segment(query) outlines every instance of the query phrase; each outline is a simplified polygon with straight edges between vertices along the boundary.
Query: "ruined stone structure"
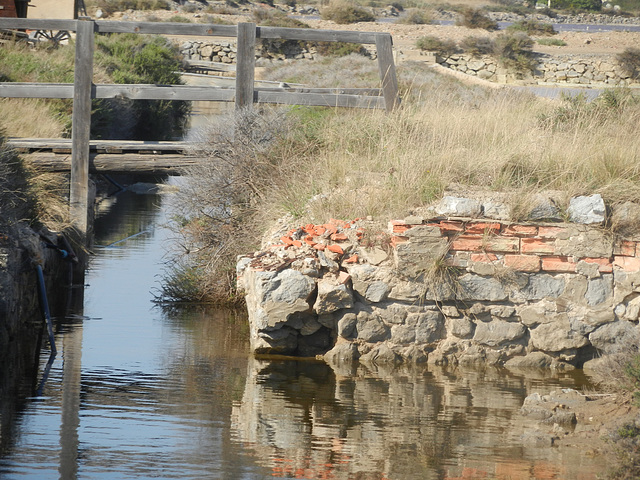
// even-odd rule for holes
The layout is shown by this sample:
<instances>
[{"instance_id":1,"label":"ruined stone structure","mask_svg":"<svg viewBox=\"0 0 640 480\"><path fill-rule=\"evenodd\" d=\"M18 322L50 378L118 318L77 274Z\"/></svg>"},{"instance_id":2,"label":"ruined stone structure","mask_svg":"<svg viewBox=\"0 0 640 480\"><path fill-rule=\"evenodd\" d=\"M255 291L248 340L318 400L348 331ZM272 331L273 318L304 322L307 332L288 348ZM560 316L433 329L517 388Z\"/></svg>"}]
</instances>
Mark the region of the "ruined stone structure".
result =
<instances>
[{"instance_id":1,"label":"ruined stone structure","mask_svg":"<svg viewBox=\"0 0 640 480\"><path fill-rule=\"evenodd\" d=\"M504 220L506 205L464 198L445 197L428 218L416 215L390 222L387 231L373 230L371 222L361 219L348 222L333 220L323 225L306 225L291 229L286 226L257 253L238 260L239 285L245 289L250 322L252 347L255 352L309 356L322 355L331 364L355 361L381 363L489 364L494 365L575 368L599 356L617 352L640 339L638 320L640 313L640 237L621 237L604 228L606 206L599 195L574 198L564 214L571 222L557 222L562 216L552 202L543 202L531 212L529 222L514 223ZM638 207L630 203L612 213L617 219L631 217Z\"/></svg>"}]
</instances>

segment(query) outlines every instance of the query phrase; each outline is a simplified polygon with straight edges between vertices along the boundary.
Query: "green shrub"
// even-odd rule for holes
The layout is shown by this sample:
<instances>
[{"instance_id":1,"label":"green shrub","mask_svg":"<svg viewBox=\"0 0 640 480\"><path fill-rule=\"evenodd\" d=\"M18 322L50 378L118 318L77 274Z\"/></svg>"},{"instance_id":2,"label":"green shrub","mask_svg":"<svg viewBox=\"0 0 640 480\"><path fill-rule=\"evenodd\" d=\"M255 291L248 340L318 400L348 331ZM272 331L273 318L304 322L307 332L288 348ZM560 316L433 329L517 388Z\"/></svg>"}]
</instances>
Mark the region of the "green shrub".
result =
<instances>
[{"instance_id":1,"label":"green shrub","mask_svg":"<svg viewBox=\"0 0 640 480\"><path fill-rule=\"evenodd\" d=\"M410 9L406 14L402 16L398 19L397 23L404 24L412 24L416 25L427 24L431 24L433 20L431 14L425 10L415 9Z\"/></svg>"},{"instance_id":2,"label":"green shrub","mask_svg":"<svg viewBox=\"0 0 640 480\"><path fill-rule=\"evenodd\" d=\"M488 31L493 31L498 30L498 24L487 16L480 10L472 8L466 8L461 12L462 16L456 23L457 25L475 29L484 29Z\"/></svg>"},{"instance_id":3,"label":"green shrub","mask_svg":"<svg viewBox=\"0 0 640 480\"><path fill-rule=\"evenodd\" d=\"M346 56L351 54L368 55L368 52L364 46L360 44L341 42L316 42L315 44L318 54L324 56L337 57Z\"/></svg>"},{"instance_id":4,"label":"green shrub","mask_svg":"<svg viewBox=\"0 0 640 480\"><path fill-rule=\"evenodd\" d=\"M495 44L494 53L498 58L502 64L516 73L521 74L530 73L535 68L536 64L532 52L533 40L522 32L517 32L513 33L508 33L500 34L495 40Z\"/></svg>"},{"instance_id":5,"label":"green shrub","mask_svg":"<svg viewBox=\"0 0 640 480\"><path fill-rule=\"evenodd\" d=\"M349 24L361 22L374 22L375 18L373 14L366 10L353 4L343 1L338 1L321 10L321 19L333 21L338 24Z\"/></svg>"},{"instance_id":6,"label":"green shrub","mask_svg":"<svg viewBox=\"0 0 640 480\"><path fill-rule=\"evenodd\" d=\"M536 40L536 43L546 46L566 46L567 44L566 42L560 39L554 38L542 38L544 39L540 39Z\"/></svg>"},{"instance_id":7,"label":"green shrub","mask_svg":"<svg viewBox=\"0 0 640 480\"><path fill-rule=\"evenodd\" d=\"M474 56L489 55L494 53L495 45L494 41L490 37L471 36L467 36L461 41L460 46L465 53L468 53Z\"/></svg>"},{"instance_id":8,"label":"green shrub","mask_svg":"<svg viewBox=\"0 0 640 480\"><path fill-rule=\"evenodd\" d=\"M288 16L282 12L261 8L253 11L253 19L255 23L262 26L294 28L309 28L309 25L301 21ZM277 39L260 39L261 51L261 55L265 57L276 54L282 54L289 50L300 51L306 46L306 42L293 40Z\"/></svg>"},{"instance_id":9,"label":"green shrub","mask_svg":"<svg viewBox=\"0 0 640 480\"><path fill-rule=\"evenodd\" d=\"M167 22L180 23L192 23L191 20L185 17L177 15L174 15L167 19Z\"/></svg>"},{"instance_id":10,"label":"green shrub","mask_svg":"<svg viewBox=\"0 0 640 480\"><path fill-rule=\"evenodd\" d=\"M557 33L551 24L540 22L536 20L529 20L525 19L514 23L508 27L507 26L507 31L511 32L520 31L525 33L528 35L553 35Z\"/></svg>"},{"instance_id":11,"label":"green shrub","mask_svg":"<svg viewBox=\"0 0 640 480\"><path fill-rule=\"evenodd\" d=\"M616 56L616 60L625 71L627 73L631 75L631 78L635 79L640 78L640 48L632 47L628 47L621 53Z\"/></svg>"},{"instance_id":12,"label":"green shrub","mask_svg":"<svg viewBox=\"0 0 640 480\"><path fill-rule=\"evenodd\" d=\"M455 42L449 39L443 40L433 36L424 36L417 39L416 43L416 47L423 51L429 51L434 52L443 57L447 57L457 52L457 46Z\"/></svg>"},{"instance_id":13,"label":"green shrub","mask_svg":"<svg viewBox=\"0 0 640 480\"><path fill-rule=\"evenodd\" d=\"M122 84L140 83L145 84L181 84L180 75L176 72L181 68L177 48L163 37L132 34L113 34L96 37L96 51L95 62L109 74L113 83ZM130 101L115 99L96 101L102 114L92 116L92 135L98 138L131 138L141 140L155 140L168 139L181 135L189 110L189 103L184 101L144 100Z\"/></svg>"},{"instance_id":14,"label":"green shrub","mask_svg":"<svg viewBox=\"0 0 640 480\"><path fill-rule=\"evenodd\" d=\"M597 11L601 10L602 4L601 0L554 0L554 8L558 9L574 11Z\"/></svg>"}]
</instances>

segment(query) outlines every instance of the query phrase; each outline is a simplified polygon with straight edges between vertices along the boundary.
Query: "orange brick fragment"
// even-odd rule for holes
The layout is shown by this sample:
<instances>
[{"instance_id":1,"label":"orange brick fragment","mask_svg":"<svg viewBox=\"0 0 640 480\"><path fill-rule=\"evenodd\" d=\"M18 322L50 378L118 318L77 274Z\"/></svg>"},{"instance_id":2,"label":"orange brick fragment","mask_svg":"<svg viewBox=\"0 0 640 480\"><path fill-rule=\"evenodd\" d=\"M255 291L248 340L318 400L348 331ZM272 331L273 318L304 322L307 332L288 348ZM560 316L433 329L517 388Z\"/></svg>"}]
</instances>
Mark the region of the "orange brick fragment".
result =
<instances>
[{"instance_id":1,"label":"orange brick fragment","mask_svg":"<svg viewBox=\"0 0 640 480\"><path fill-rule=\"evenodd\" d=\"M501 228L501 224L499 223L475 222L477 223L471 223L466 225L465 230L466 233L473 234L494 233L498 233Z\"/></svg>"},{"instance_id":2,"label":"orange brick fragment","mask_svg":"<svg viewBox=\"0 0 640 480\"><path fill-rule=\"evenodd\" d=\"M344 263L357 263L359 258L357 254L355 254L344 260Z\"/></svg>"},{"instance_id":3,"label":"orange brick fragment","mask_svg":"<svg viewBox=\"0 0 640 480\"><path fill-rule=\"evenodd\" d=\"M315 225L311 224L308 224L304 226L303 229L307 234L314 234L315 229Z\"/></svg>"},{"instance_id":4,"label":"orange brick fragment","mask_svg":"<svg viewBox=\"0 0 640 480\"><path fill-rule=\"evenodd\" d=\"M408 238L406 237L394 235L395 236L391 236L390 242L393 247L395 247L399 244L408 242Z\"/></svg>"},{"instance_id":5,"label":"orange brick fragment","mask_svg":"<svg viewBox=\"0 0 640 480\"><path fill-rule=\"evenodd\" d=\"M551 238L521 238L521 253L542 254L551 254L555 253L555 239Z\"/></svg>"},{"instance_id":6,"label":"orange brick fragment","mask_svg":"<svg viewBox=\"0 0 640 480\"><path fill-rule=\"evenodd\" d=\"M498 258L495 254L487 253L481 253L479 254L471 254L470 260L473 262L491 263L498 260Z\"/></svg>"},{"instance_id":7,"label":"orange brick fragment","mask_svg":"<svg viewBox=\"0 0 640 480\"><path fill-rule=\"evenodd\" d=\"M461 236L454 239L451 243L451 250L462 251L482 251L483 247L483 240L481 236Z\"/></svg>"},{"instance_id":8,"label":"orange brick fragment","mask_svg":"<svg viewBox=\"0 0 640 480\"><path fill-rule=\"evenodd\" d=\"M329 235L336 233L337 233L337 228L335 225L329 224L324 224L323 227L324 227L326 232L328 232Z\"/></svg>"},{"instance_id":9,"label":"orange brick fragment","mask_svg":"<svg viewBox=\"0 0 640 480\"><path fill-rule=\"evenodd\" d=\"M461 251L477 251L513 253L518 251L520 246L520 238L510 237L491 237L479 236L461 236L454 239L451 243L451 249Z\"/></svg>"},{"instance_id":10,"label":"orange brick fragment","mask_svg":"<svg viewBox=\"0 0 640 480\"><path fill-rule=\"evenodd\" d=\"M437 224L433 224L440 228L442 234L456 232L462 232L464 229L463 223L454 221L442 221Z\"/></svg>"},{"instance_id":11,"label":"orange brick fragment","mask_svg":"<svg viewBox=\"0 0 640 480\"><path fill-rule=\"evenodd\" d=\"M508 254L504 256L504 262L505 266L511 268L515 270L527 272L536 272L540 271L541 267L541 262L539 257L535 255L514 255Z\"/></svg>"},{"instance_id":12,"label":"orange brick fragment","mask_svg":"<svg viewBox=\"0 0 640 480\"><path fill-rule=\"evenodd\" d=\"M636 272L640 271L640 258L636 257L614 256L613 266L621 269L626 272Z\"/></svg>"},{"instance_id":13,"label":"orange brick fragment","mask_svg":"<svg viewBox=\"0 0 640 480\"><path fill-rule=\"evenodd\" d=\"M627 240L621 240L614 243L613 250L613 254L615 255L628 256L632 257L636 255L636 242Z\"/></svg>"},{"instance_id":14,"label":"orange brick fragment","mask_svg":"<svg viewBox=\"0 0 640 480\"><path fill-rule=\"evenodd\" d=\"M314 232L315 236L320 236L324 234L326 230L324 226L315 226L314 228Z\"/></svg>"},{"instance_id":15,"label":"orange brick fragment","mask_svg":"<svg viewBox=\"0 0 640 480\"><path fill-rule=\"evenodd\" d=\"M325 250L326 247L327 246L321 243L317 243L312 247L315 249L321 251Z\"/></svg>"},{"instance_id":16,"label":"orange brick fragment","mask_svg":"<svg viewBox=\"0 0 640 480\"><path fill-rule=\"evenodd\" d=\"M545 256L541 258L542 270L546 271L561 272L576 272L576 264L570 257L564 256Z\"/></svg>"},{"instance_id":17,"label":"orange brick fragment","mask_svg":"<svg viewBox=\"0 0 640 480\"><path fill-rule=\"evenodd\" d=\"M342 233L335 233L330 236L331 240L336 241L343 241L348 240L348 238L346 234Z\"/></svg>"},{"instance_id":18,"label":"orange brick fragment","mask_svg":"<svg viewBox=\"0 0 640 480\"><path fill-rule=\"evenodd\" d=\"M305 236L304 242L305 240L305 243L311 246L315 245L317 242L314 241L312 236L310 235L306 237Z\"/></svg>"},{"instance_id":19,"label":"orange brick fragment","mask_svg":"<svg viewBox=\"0 0 640 480\"><path fill-rule=\"evenodd\" d=\"M613 265L609 259L605 258L597 258L587 257L580 260L589 263L593 263L598 264L600 273L613 273Z\"/></svg>"},{"instance_id":20,"label":"orange brick fragment","mask_svg":"<svg viewBox=\"0 0 640 480\"><path fill-rule=\"evenodd\" d=\"M330 251L337 254L343 254L344 252L341 246L340 246L336 244L332 244L327 247L327 249Z\"/></svg>"},{"instance_id":21,"label":"orange brick fragment","mask_svg":"<svg viewBox=\"0 0 640 480\"><path fill-rule=\"evenodd\" d=\"M520 225L509 225L503 229L502 234L506 236L534 236L538 234L538 226Z\"/></svg>"},{"instance_id":22,"label":"orange brick fragment","mask_svg":"<svg viewBox=\"0 0 640 480\"><path fill-rule=\"evenodd\" d=\"M281 242L286 245L292 245L293 243L293 239L289 236L283 236L279 238Z\"/></svg>"},{"instance_id":23,"label":"orange brick fragment","mask_svg":"<svg viewBox=\"0 0 640 480\"><path fill-rule=\"evenodd\" d=\"M293 240L292 245L299 248L300 247L302 247L302 242L299 240Z\"/></svg>"}]
</instances>

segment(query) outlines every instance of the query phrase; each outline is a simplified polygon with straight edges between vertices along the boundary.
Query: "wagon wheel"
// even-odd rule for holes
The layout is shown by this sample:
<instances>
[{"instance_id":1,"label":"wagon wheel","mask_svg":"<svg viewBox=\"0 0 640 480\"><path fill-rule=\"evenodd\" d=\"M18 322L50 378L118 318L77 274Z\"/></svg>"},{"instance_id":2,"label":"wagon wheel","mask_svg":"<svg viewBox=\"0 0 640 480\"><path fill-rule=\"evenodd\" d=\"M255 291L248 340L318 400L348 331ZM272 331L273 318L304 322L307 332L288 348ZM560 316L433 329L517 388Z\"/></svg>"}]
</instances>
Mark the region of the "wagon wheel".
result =
<instances>
[{"instance_id":1,"label":"wagon wheel","mask_svg":"<svg viewBox=\"0 0 640 480\"><path fill-rule=\"evenodd\" d=\"M46 30L38 30L35 35L35 39L42 38L50 42L57 47L61 42L70 38L69 31L63 30L58 31Z\"/></svg>"}]
</instances>

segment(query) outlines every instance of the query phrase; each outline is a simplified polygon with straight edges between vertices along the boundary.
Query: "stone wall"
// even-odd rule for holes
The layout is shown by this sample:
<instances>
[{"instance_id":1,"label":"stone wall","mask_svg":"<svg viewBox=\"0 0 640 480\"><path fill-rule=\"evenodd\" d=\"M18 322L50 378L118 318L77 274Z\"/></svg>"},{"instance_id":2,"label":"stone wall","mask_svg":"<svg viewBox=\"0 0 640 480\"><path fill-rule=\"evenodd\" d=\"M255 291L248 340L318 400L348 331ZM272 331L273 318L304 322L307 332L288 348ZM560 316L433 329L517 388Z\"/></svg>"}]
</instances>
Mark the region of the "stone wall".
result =
<instances>
[{"instance_id":1,"label":"stone wall","mask_svg":"<svg viewBox=\"0 0 640 480\"><path fill-rule=\"evenodd\" d=\"M527 222L515 223L487 218L502 216L494 204L456 197L444 197L433 218L414 216L390 222L387 231L375 230L366 218L348 222L332 220L323 225L306 225L282 231L260 252L238 260L239 285L245 288L250 323L252 348L255 352L309 356L322 354L328 362L337 365L343 362L386 363L482 364L563 368L581 367L587 361L638 343L640 306L640 238L615 236L601 225L605 222L605 207L600 196L573 198L567 213L572 223ZM627 206L623 215L636 210ZM475 218L461 215L476 212Z\"/></svg>"},{"instance_id":2,"label":"stone wall","mask_svg":"<svg viewBox=\"0 0 640 480\"><path fill-rule=\"evenodd\" d=\"M609 56L597 55L560 55L556 56L544 55L537 55L538 64L532 75L528 76L529 82L538 83L603 86L629 86L638 85L637 80L632 79L630 74L618 65L616 61ZM499 83L506 83L516 79L516 75L500 64L497 59L489 56L475 57L465 54L455 54L443 59L432 54L434 61L445 67L487 80Z\"/></svg>"}]
</instances>

